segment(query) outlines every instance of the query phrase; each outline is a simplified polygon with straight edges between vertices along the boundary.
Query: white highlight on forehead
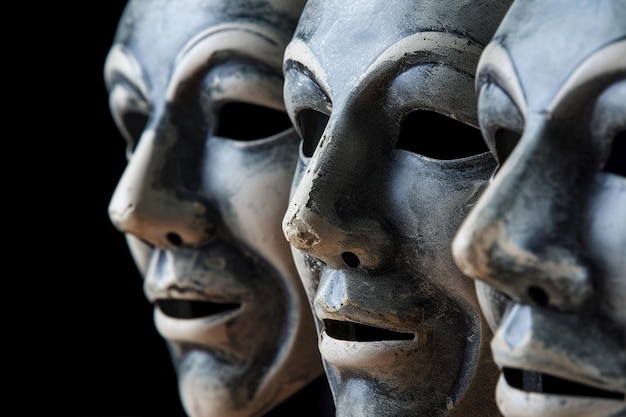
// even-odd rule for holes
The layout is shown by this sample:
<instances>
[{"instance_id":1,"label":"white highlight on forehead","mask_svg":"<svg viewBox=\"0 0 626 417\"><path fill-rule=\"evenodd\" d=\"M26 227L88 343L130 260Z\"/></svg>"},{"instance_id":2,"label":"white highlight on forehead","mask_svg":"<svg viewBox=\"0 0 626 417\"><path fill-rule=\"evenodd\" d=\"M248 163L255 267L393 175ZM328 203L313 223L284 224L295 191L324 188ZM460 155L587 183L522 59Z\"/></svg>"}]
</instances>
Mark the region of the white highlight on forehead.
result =
<instances>
[{"instance_id":1,"label":"white highlight on forehead","mask_svg":"<svg viewBox=\"0 0 626 417\"><path fill-rule=\"evenodd\" d=\"M228 23L209 28L191 39L178 55L175 61L175 67L166 96L168 100L173 98L177 88L187 79L192 77L194 73L208 63L217 52L234 51L241 55L249 56L273 68L281 69L285 41L270 30L263 29L257 25L242 23Z\"/></svg>"},{"instance_id":2,"label":"white highlight on forehead","mask_svg":"<svg viewBox=\"0 0 626 417\"><path fill-rule=\"evenodd\" d=\"M284 62L290 61L299 62L311 73L319 86L328 97L333 97L331 89L328 83L328 77L326 72L317 59L315 54L306 43L299 39L293 39L287 46L285 53L285 57Z\"/></svg>"},{"instance_id":3,"label":"white highlight on forehead","mask_svg":"<svg viewBox=\"0 0 626 417\"><path fill-rule=\"evenodd\" d=\"M400 40L385 50L368 68L362 75L361 79L368 78L371 74L376 72L380 67L387 66L389 62L395 62L409 59L418 54L428 53L428 56L436 57L438 63L443 63L453 67L471 75L474 75L477 63L483 48L472 42L468 43L468 39L444 32L419 32L406 37ZM432 62L430 60L425 60L424 63Z\"/></svg>"},{"instance_id":4,"label":"white highlight on forehead","mask_svg":"<svg viewBox=\"0 0 626 417\"><path fill-rule=\"evenodd\" d=\"M586 83L602 76L620 71L626 73L626 39L613 43L595 52L590 56L580 65L575 70L560 89L548 107L548 111L553 112L569 93Z\"/></svg>"},{"instance_id":5,"label":"white highlight on forehead","mask_svg":"<svg viewBox=\"0 0 626 417\"><path fill-rule=\"evenodd\" d=\"M495 77L498 83L507 93L511 98L525 119L527 114L527 105L522 87L519 81L515 67L507 51L497 42L491 42L485 48L478 63L477 70L477 80L479 80L479 75L483 72L489 72Z\"/></svg>"},{"instance_id":6,"label":"white highlight on forehead","mask_svg":"<svg viewBox=\"0 0 626 417\"><path fill-rule=\"evenodd\" d=\"M130 80L132 80L134 85L146 100L149 96L148 89L145 83L141 66L130 52L121 44L115 44L110 50L105 61L104 76L107 88L110 89L113 83L113 78L115 73L121 73Z\"/></svg>"}]
</instances>

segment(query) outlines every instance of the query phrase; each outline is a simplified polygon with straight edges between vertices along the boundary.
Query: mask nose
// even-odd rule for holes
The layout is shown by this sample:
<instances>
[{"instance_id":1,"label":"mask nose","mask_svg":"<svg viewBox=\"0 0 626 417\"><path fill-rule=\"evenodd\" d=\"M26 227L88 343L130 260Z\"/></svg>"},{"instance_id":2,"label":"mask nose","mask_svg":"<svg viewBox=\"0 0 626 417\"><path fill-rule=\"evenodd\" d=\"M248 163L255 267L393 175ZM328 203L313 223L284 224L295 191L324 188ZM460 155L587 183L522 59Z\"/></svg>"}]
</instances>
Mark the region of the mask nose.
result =
<instances>
[{"instance_id":1,"label":"mask nose","mask_svg":"<svg viewBox=\"0 0 626 417\"><path fill-rule=\"evenodd\" d=\"M338 152L336 145L327 144L322 151L318 149L311 159L306 171L292 196L282 224L283 233L292 247L309 254L334 268L361 267L375 270L383 268L391 263L393 255L393 247L391 235L384 227L382 222L371 208L372 204L363 201L363 196L356 191L359 187L354 182L354 177L364 181L364 177L357 171L367 165L361 161L358 151L350 154L351 162L345 161L347 152Z\"/></svg>"},{"instance_id":2,"label":"mask nose","mask_svg":"<svg viewBox=\"0 0 626 417\"><path fill-rule=\"evenodd\" d=\"M206 205L194 198L192 193L186 193L176 186L181 183L176 177L177 170L167 170L167 159L173 152L170 140L157 140L154 130L146 130L143 135L122 176L114 192L108 208L109 217L115 227L124 233L131 234L157 248L164 249L179 247L197 247L207 242L215 231L216 226L208 215Z\"/></svg>"},{"instance_id":3,"label":"mask nose","mask_svg":"<svg viewBox=\"0 0 626 417\"><path fill-rule=\"evenodd\" d=\"M522 139L459 229L452 244L452 251L455 262L465 275L486 282L520 303L547 306L563 311L581 310L593 295L593 291L589 267L580 247L579 237L582 212L580 199L584 195L584 181L574 180L576 166L560 166L559 162L549 158L550 150L543 146L537 146L541 141L525 143Z\"/></svg>"}]
</instances>

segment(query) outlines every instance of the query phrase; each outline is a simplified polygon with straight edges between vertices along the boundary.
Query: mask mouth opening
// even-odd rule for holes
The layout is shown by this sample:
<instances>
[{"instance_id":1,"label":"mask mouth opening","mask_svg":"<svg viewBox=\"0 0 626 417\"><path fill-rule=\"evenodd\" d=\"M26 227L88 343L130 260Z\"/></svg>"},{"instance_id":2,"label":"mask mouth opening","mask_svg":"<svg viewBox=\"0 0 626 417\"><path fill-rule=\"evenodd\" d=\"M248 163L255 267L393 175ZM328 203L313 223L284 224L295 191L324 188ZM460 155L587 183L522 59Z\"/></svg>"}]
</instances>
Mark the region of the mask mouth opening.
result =
<instances>
[{"instance_id":1,"label":"mask mouth opening","mask_svg":"<svg viewBox=\"0 0 626 417\"><path fill-rule=\"evenodd\" d=\"M545 373L505 367L503 370L504 377L508 385L519 390L530 392L552 395L557 395L581 397L590 397L625 401L625 394L621 392L611 391L601 389L565 379Z\"/></svg>"},{"instance_id":2,"label":"mask mouth opening","mask_svg":"<svg viewBox=\"0 0 626 417\"><path fill-rule=\"evenodd\" d=\"M412 333L404 333L367 325L346 321L342 321L327 319L323 320L325 333L330 337L338 340L362 342L386 341L397 340L413 340L416 336Z\"/></svg>"},{"instance_id":3,"label":"mask mouth opening","mask_svg":"<svg viewBox=\"0 0 626 417\"><path fill-rule=\"evenodd\" d=\"M233 311L241 308L241 303L218 303L194 300L176 299L156 299L155 304L166 316L178 319L195 319L209 317L229 311Z\"/></svg>"}]
</instances>

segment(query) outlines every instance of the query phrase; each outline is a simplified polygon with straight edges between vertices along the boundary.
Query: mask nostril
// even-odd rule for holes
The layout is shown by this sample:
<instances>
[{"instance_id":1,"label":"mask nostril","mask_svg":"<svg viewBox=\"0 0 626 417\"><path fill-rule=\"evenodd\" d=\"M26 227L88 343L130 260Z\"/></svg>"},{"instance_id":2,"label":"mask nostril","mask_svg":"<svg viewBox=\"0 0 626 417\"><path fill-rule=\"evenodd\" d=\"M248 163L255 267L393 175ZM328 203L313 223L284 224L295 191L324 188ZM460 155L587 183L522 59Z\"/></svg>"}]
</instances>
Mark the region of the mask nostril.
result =
<instances>
[{"instance_id":1,"label":"mask nostril","mask_svg":"<svg viewBox=\"0 0 626 417\"><path fill-rule=\"evenodd\" d=\"M358 256L351 252L345 252L341 254L341 256L345 263L350 267L357 267L360 263Z\"/></svg>"},{"instance_id":2,"label":"mask nostril","mask_svg":"<svg viewBox=\"0 0 626 417\"><path fill-rule=\"evenodd\" d=\"M541 288L537 286L531 286L527 288L527 294L533 302L540 306L544 306L548 305L549 301L549 297L547 293Z\"/></svg>"},{"instance_id":3,"label":"mask nostril","mask_svg":"<svg viewBox=\"0 0 626 417\"><path fill-rule=\"evenodd\" d=\"M217 227L214 223L210 223L206 225L205 232L208 234L206 235L211 235L215 233L217 229Z\"/></svg>"},{"instance_id":4,"label":"mask nostril","mask_svg":"<svg viewBox=\"0 0 626 417\"><path fill-rule=\"evenodd\" d=\"M183 243L182 238L178 234L173 232L169 232L166 236L167 240L173 245L175 246L179 246Z\"/></svg>"}]
</instances>

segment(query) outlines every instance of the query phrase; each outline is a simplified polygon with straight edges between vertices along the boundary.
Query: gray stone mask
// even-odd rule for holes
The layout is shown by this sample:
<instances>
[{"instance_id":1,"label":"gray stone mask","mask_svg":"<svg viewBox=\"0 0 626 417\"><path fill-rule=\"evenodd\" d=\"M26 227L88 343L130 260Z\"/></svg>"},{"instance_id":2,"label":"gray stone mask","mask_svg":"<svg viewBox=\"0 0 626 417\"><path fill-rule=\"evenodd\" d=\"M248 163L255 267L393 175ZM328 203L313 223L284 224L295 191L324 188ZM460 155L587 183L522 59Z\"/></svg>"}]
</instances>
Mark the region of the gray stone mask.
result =
<instances>
[{"instance_id":1,"label":"gray stone mask","mask_svg":"<svg viewBox=\"0 0 626 417\"><path fill-rule=\"evenodd\" d=\"M462 275L453 262L450 247L453 235L497 166L481 138L477 120L474 73L481 51L490 40L510 1L307 1L295 35L285 54L285 104L292 121L303 139L290 204L283 221L283 232L293 247L296 264L316 316L321 350L339 416L498 416L493 393L498 374L488 345L492 335L481 314L472 280Z\"/></svg>"},{"instance_id":2,"label":"gray stone mask","mask_svg":"<svg viewBox=\"0 0 626 417\"><path fill-rule=\"evenodd\" d=\"M110 219L127 236L131 252L145 280L145 296L155 304L155 326L167 342L177 372L182 404L191 417L263 415L323 373L310 307L281 228L297 157L299 139L284 110L282 65L284 49L291 37L304 1L208 0L187 1L131 0L124 12L104 70L113 117L129 144L129 162L109 205ZM256 124L249 122L260 117L265 123Z\"/></svg>"},{"instance_id":3,"label":"gray stone mask","mask_svg":"<svg viewBox=\"0 0 626 417\"><path fill-rule=\"evenodd\" d=\"M492 346L494 359L503 372L496 390L499 408L507 417L626 416L626 67L626 1L560 1L516 0L481 58L477 71L480 126L485 140L499 164L498 171L454 239L453 254L460 269L477 280L479 300L495 334Z\"/></svg>"}]
</instances>

